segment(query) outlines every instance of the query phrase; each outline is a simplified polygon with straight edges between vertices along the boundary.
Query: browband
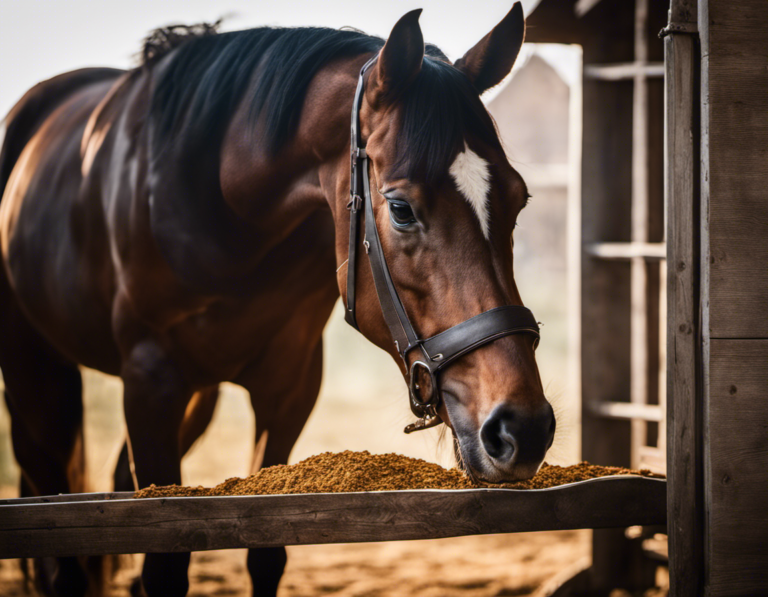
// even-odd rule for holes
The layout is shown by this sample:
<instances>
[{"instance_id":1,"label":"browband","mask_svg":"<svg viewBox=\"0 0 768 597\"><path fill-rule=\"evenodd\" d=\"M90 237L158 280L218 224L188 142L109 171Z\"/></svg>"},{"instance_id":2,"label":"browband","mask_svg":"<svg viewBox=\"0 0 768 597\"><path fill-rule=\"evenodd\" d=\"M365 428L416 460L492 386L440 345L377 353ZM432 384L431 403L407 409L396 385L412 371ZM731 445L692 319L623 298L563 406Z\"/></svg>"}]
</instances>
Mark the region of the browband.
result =
<instances>
[{"instance_id":1,"label":"browband","mask_svg":"<svg viewBox=\"0 0 768 597\"><path fill-rule=\"evenodd\" d=\"M471 351L504 336L523 333L535 336L535 347L540 339L539 325L530 310L523 306L515 305L500 306L470 318L430 338L420 339L411 324L388 269L374 217L365 217L365 236L362 243L368 255L375 286L382 312L399 354L408 368L407 355L412 350L419 350L421 354L411 366L409 372L409 393L411 410L419 419L405 428L406 433L435 426L442 422L437 412L440 396L437 374L457 359ZM374 56L361 69L354 100L351 123L351 163L350 200L347 206L350 212L349 249L347 267L347 302L345 310L345 320L358 331L355 307L355 294L360 221L366 212L372 216L374 212L369 180L369 160L361 139L359 117L365 83L364 76L369 67L374 64L378 56ZM431 390L428 396L422 397L416 377L416 368L423 368L430 377Z\"/></svg>"}]
</instances>

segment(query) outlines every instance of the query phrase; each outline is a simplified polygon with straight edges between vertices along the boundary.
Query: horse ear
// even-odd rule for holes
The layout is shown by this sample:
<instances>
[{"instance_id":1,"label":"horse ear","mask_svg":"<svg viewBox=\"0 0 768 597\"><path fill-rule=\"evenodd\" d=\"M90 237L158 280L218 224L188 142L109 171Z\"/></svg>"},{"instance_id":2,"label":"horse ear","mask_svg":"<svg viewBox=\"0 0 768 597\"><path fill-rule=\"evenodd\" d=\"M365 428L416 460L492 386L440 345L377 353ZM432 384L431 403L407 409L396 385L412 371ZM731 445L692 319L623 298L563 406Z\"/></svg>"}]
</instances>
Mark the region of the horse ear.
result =
<instances>
[{"instance_id":1,"label":"horse ear","mask_svg":"<svg viewBox=\"0 0 768 597\"><path fill-rule=\"evenodd\" d=\"M375 68L371 75L366 94L369 101L373 106L377 106L386 101L391 101L398 95L414 80L421 70L424 54L424 42L418 19L423 9L418 9L406 13L395 25L379 55Z\"/></svg>"},{"instance_id":2,"label":"horse ear","mask_svg":"<svg viewBox=\"0 0 768 597\"><path fill-rule=\"evenodd\" d=\"M484 37L460 59L453 65L463 72L472 82L480 94L500 83L511 71L521 48L525 35L525 20L521 2L516 2L510 11L498 25Z\"/></svg>"}]
</instances>

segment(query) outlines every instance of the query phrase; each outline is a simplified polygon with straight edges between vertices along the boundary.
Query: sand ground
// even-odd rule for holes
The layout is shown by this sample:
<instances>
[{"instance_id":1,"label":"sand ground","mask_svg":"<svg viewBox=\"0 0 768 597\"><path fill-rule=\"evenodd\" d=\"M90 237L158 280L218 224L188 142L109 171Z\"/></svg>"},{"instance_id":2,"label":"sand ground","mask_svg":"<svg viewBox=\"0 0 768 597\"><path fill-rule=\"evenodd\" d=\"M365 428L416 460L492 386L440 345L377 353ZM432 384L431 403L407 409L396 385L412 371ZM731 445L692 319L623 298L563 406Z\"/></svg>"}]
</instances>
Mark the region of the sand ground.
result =
<instances>
[{"instance_id":1,"label":"sand ground","mask_svg":"<svg viewBox=\"0 0 768 597\"><path fill-rule=\"evenodd\" d=\"M534 533L421 541L289 547L289 562L278 593L279 597L312 597L318 595L341 597L385 597L408 596L445 597L529 596L543 581L588 554L588 531ZM245 549L194 553L190 570L190 597L217 596L245 597L250 594L250 581L245 568ZM15 597L25 595L21 570L18 561L0 561L0 596ZM127 596L129 583L139 571L142 556L124 557L125 568L115 577L109 596Z\"/></svg>"},{"instance_id":2,"label":"sand ground","mask_svg":"<svg viewBox=\"0 0 768 597\"><path fill-rule=\"evenodd\" d=\"M470 597L531 595L543 582L589 556L589 530L455 538L424 541L289 547L289 563L280 588L280 597L331 595L339 597L385 596ZM335 326L326 337L326 370L320 400L290 458L294 462L323 451L366 450L379 453L396 452L453 466L450 445L437 429L406 436L401 430L410 420L404 384L390 358L374 348L341 323L337 313ZM214 485L229 477L247 475L253 450L254 420L247 394L240 388L225 384L212 424L182 463L183 481L188 484ZM120 380L85 370L86 449L91 490L109 491L111 474L125 434ZM194 553L190 570L191 596L249 596L250 582L245 568L245 550ZM578 460L577 442L578 422L572 415L578 406L561 401L557 443L547 460L567 465ZM0 496L15 496L19 478L10 447L8 417L0 400ZM27 594L19 561L0 561L0 596L15 597ZM558 393L563 383L556 373L564 369L562 354L555 348L541 348L542 377ZM126 556L111 589L110 597L127 596L130 582L139 573L142 556Z\"/></svg>"}]
</instances>

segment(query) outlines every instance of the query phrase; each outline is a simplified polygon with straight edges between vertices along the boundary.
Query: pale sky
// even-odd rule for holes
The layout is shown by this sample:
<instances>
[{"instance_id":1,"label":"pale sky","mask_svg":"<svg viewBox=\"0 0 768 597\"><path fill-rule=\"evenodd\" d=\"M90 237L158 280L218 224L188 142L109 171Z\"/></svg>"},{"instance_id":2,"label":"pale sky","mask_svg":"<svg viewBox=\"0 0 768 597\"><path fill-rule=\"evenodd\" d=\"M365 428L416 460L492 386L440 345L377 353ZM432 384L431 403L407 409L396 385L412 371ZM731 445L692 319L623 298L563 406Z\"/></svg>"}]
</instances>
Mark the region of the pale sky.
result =
<instances>
[{"instance_id":1,"label":"pale sky","mask_svg":"<svg viewBox=\"0 0 768 597\"><path fill-rule=\"evenodd\" d=\"M436 44L454 61L488 32L512 6L512 0L387 0L379 2L368 0L283 0L279 2L257 0L0 0L0 118L4 117L13 104L35 83L62 72L88 66L130 67L145 35L153 28L174 23L211 22L229 14L224 29L242 29L264 25L295 26L313 25L334 27L351 26L386 38L397 19L411 9L424 8L420 21L426 41ZM539 0L522 0L527 13ZM560 56L555 49L555 63ZM544 56L552 61L551 52Z\"/></svg>"}]
</instances>

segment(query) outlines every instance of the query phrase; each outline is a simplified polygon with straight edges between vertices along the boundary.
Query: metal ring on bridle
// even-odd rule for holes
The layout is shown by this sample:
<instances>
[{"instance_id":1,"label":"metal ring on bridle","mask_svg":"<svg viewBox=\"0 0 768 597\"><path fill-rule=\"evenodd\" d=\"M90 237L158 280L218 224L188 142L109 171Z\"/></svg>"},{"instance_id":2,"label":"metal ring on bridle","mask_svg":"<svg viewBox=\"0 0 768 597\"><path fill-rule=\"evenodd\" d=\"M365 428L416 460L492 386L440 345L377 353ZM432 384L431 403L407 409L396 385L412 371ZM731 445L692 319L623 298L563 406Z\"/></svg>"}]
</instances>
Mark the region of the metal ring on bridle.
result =
<instances>
[{"instance_id":1,"label":"metal ring on bridle","mask_svg":"<svg viewBox=\"0 0 768 597\"><path fill-rule=\"evenodd\" d=\"M436 411L437 401L435 398L437 391L437 382L435 374L431 368L423 361L417 360L410 366L409 377L409 391L411 403L411 409L413 413L420 417L429 414L436 416ZM419 385L416 373L416 368L423 368L429 376L430 380L430 390L429 394L425 399L421 394L422 389Z\"/></svg>"}]
</instances>

